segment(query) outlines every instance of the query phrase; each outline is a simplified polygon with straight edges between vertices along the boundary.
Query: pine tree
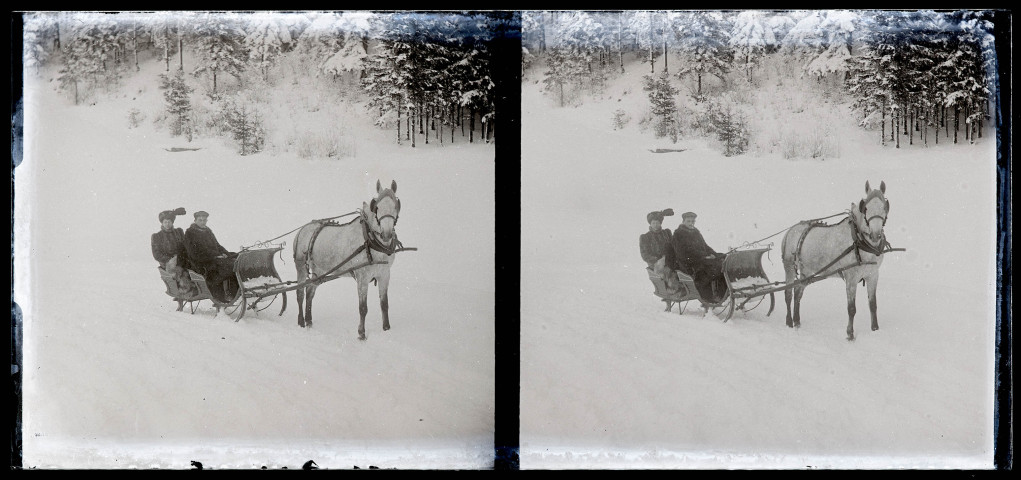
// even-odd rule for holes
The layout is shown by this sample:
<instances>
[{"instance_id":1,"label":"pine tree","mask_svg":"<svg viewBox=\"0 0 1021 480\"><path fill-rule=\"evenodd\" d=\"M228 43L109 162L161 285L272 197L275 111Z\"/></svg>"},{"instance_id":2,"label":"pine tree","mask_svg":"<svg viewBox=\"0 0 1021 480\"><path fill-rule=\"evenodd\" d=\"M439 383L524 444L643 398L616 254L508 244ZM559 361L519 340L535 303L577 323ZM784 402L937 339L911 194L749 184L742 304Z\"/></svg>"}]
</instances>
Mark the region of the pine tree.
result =
<instances>
[{"instance_id":1,"label":"pine tree","mask_svg":"<svg viewBox=\"0 0 1021 480\"><path fill-rule=\"evenodd\" d=\"M238 147L238 153L243 156L260 152L264 148L265 138L265 131L260 113L255 109L248 107L246 103L233 97L223 104L223 115L227 128Z\"/></svg>"},{"instance_id":2,"label":"pine tree","mask_svg":"<svg viewBox=\"0 0 1021 480\"><path fill-rule=\"evenodd\" d=\"M735 61L741 64L746 73L747 79L751 82L753 66L771 49L777 44L772 29L765 25L762 13L757 11L744 11L735 16L734 29L728 44L734 49Z\"/></svg>"},{"instance_id":3,"label":"pine tree","mask_svg":"<svg viewBox=\"0 0 1021 480\"><path fill-rule=\"evenodd\" d=\"M194 89L185 83L184 71L178 70L171 74L160 74L161 83L160 87L164 90L164 96L167 113L171 117L170 132L173 136L186 135L189 143L192 139L192 124L191 117L192 107L190 96Z\"/></svg>"},{"instance_id":4,"label":"pine tree","mask_svg":"<svg viewBox=\"0 0 1021 480\"><path fill-rule=\"evenodd\" d=\"M712 75L724 80L733 58L733 51L728 44L729 33L727 22L720 12L700 11L686 12L686 17L679 24L677 33L679 49L683 52L686 62L678 73L678 77L692 76L696 77L696 99L703 99L702 82L704 75Z\"/></svg>"},{"instance_id":5,"label":"pine tree","mask_svg":"<svg viewBox=\"0 0 1021 480\"><path fill-rule=\"evenodd\" d=\"M268 71L282 51L289 49L293 41L290 35L290 30L286 28L285 17L275 13L270 15L258 15L251 19L247 29L247 35L244 39L245 46L249 53L249 58L260 70L264 80L268 80Z\"/></svg>"},{"instance_id":6,"label":"pine tree","mask_svg":"<svg viewBox=\"0 0 1021 480\"><path fill-rule=\"evenodd\" d=\"M26 69L30 68L37 71L49 58L56 49L59 43L58 20L57 14L45 12L24 14L23 39L23 65Z\"/></svg>"},{"instance_id":7,"label":"pine tree","mask_svg":"<svg viewBox=\"0 0 1021 480\"><path fill-rule=\"evenodd\" d=\"M198 51L197 66L193 71L193 75L210 74L212 81L212 94L217 94L218 75L222 72L229 74L240 80L241 74L245 69L248 56L248 52L243 42L245 36L235 16L223 14L210 15L198 19L194 28L194 32L198 40L197 53Z\"/></svg>"},{"instance_id":8,"label":"pine tree","mask_svg":"<svg viewBox=\"0 0 1021 480\"><path fill-rule=\"evenodd\" d=\"M659 75L647 75L643 77L644 84L643 88L648 94L655 125L656 137L670 136L674 144L677 142L679 133L677 122L677 110L675 97L678 91L671 83L669 73L663 70Z\"/></svg>"}]
</instances>

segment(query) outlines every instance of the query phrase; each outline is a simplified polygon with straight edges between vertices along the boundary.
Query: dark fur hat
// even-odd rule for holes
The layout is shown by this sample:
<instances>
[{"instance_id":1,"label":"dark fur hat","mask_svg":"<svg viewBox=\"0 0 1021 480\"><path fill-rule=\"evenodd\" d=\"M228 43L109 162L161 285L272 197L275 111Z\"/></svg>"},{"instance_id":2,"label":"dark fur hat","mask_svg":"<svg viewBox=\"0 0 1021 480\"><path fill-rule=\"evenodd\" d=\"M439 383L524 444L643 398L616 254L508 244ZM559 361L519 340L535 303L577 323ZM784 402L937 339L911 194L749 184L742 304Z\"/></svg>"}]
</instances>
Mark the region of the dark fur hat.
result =
<instances>
[{"instance_id":1,"label":"dark fur hat","mask_svg":"<svg viewBox=\"0 0 1021 480\"><path fill-rule=\"evenodd\" d=\"M207 217L209 216L208 212L202 211L201 210L196 212L193 215L196 220L199 217Z\"/></svg>"},{"instance_id":2,"label":"dark fur hat","mask_svg":"<svg viewBox=\"0 0 1021 480\"><path fill-rule=\"evenodd\" d=\"M651 212L647 214L647 222L650 223L654 220L658 220L662 222L665 216L674 216L674 211L670 208L658 211Z\"/></svg>"},{"instance_id":3,"label":"dark fur hat","mask_svg":"<svg viewBox=\"0 0 1021 480\"><path fill-rule=\"evenodd\" d=\"M682 214L682 221L683 219L692 218L696 218L697 216L694 212L690 212L690 211Z\"/></svg>"},{"instance_id":4,"label":"dark fur hat","mask_svg":"<svg viewBox=\"0 0 1021 480\"><path fill-rule=\"evenodd\" d=\"M178 207L177 209L171 210L167 210L160 212L158 216L160 223L165 219L169 218L171 221L175 220L176 216L186 214L186 210L182 207Z\"/></svg>"}]
</instances>

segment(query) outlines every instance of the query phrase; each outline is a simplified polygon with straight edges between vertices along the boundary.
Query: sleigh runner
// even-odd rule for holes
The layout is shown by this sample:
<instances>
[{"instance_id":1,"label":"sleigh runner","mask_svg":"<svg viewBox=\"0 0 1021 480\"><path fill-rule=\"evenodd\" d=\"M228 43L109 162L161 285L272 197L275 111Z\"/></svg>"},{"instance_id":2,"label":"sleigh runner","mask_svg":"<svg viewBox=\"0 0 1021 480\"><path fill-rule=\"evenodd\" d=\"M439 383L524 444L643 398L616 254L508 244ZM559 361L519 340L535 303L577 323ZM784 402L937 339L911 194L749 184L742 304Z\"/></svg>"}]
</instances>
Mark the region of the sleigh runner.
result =
<instances>
[{"instance_id":1,"label":"sleigh runner","mask_svg":"<svg viewBox=\"0 0 1021 480\"><path fill-rule=\"evenodd\" d=\"M749 311L755 309L769 294L770 306L767 316L772 313L775 305L774 289L769 288L769 280L762 268L761 257L770 248L757 248L744 250L734 250L728 253L723 263L725 285L715 286L725 291L720 302L711 302L702 298L696 288L693 278L681 271L675 271L680 284L676 290L670 290L661 276L647 268L649 277L655 287L654 294L667 304L666 311L671 311L673 304L679 305L678 314L683 314L688 301L698 300L704 312L712 311L715 315L725 321L729 320L735 311Z\"/></svg>"}]
</instances>

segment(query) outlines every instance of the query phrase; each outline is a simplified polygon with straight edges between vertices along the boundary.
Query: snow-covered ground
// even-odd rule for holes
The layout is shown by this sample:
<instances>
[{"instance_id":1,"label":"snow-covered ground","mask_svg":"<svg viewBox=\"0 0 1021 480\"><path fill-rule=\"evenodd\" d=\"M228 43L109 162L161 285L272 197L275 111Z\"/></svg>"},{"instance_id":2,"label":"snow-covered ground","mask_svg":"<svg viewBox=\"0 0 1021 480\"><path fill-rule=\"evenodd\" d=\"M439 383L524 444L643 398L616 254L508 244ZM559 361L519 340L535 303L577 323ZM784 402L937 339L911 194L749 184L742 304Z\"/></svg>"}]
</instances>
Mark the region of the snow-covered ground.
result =
<instances>
[{"instance_id":1,"label":"snow-covered ground","mask_svg":"<svg viewBox=\"0 0 1021 480\"><path fill-rule=\"evenodd\" d=\"M93 106L75 106L55 90L52 71L25 77L25 158L15 172L15 299L24 314L24 468L138 468L187 469L194 460L209 468L297 468L310 459L323 469L380 468L492 468L494 424L494 145L465 142L396 147L391 132L378 129L360 113L332 120L354 143L354 158L303 159L287 154L239 156L219 139L198 138L192 143L153 128L151 121L129 130L126 112L134 107L153 116L163 99L155 78L162 70L160 62L143 62L143 73L129 77L114 98L103 97ZM391 330L383 332L375 288L370 287L366 342L357 340L358 309L355 282L344 277L321 286L315 298L314 329L299 328L294 293L282 318L276 315L280 303L236 323L203 301L195 313L176 312L151 256L149 236L159 229L157 212L182 206L189 212L174 225L187 229L196 210L210 212L209 224L222 244L232 250L291 231L309 221L348 213L374 197L377 180L397 183L402 209L397 231L403 244L419 251L399 253L392 268L389 299ZM289 235L276 267L286 281L296 279ZM294 131L323 129L329 125L294 125ZM269 98L289 98L282 90L267 92Z\"/></svg>"},{"instance_id":2,"label":"snow-covered ground","mask_svg":"<svg viewBox=\"0 0 1021 480\"><path fill-rule=\"evenodd\" d=\"M638 113L649 105L638 78L649 66L630 65L629 74L579 106L560 108L540 91L541 70L527 71L522 91L520 435L522 469L603 468L992 468L993 448L995 285L995 133L987 130L977 144L913 146L879 146L879 133L860 130L844 106L814 101L810 86L795 97L805 112L774 110L757 119L793 132L816 133L824 117L840 156L823 159L785 159L775 152L725 157L702 141L690 138L674 144L637 129ZM663 221L673 231L685 210L698 212L697 226L717 252L775 234L802 220L841 213L864 197L866 180L875 188L884 180L891 209L886 231L889 242L908 251L888 254L880 270L877 331L870 331L866 289L858 288L855 342L844 340L847 315L843 281L831 279L808 286L803 300L801 329L786 328L783 292L776 294L776 310L767 317L768 302L725 323L690 304L683 314L664 312L639 255L638 236L647 230L646 213L670 207L678 214ZM762 263L770 280L783 280L779 235L764 241L773 247ZM633 122L622 130L612 130L612 112L618 108L632 113ZM756 90L758 97L776 94L769 87ZM684 149L680 152L652 153L655 149Z\"/></svg>"}]
</instances>

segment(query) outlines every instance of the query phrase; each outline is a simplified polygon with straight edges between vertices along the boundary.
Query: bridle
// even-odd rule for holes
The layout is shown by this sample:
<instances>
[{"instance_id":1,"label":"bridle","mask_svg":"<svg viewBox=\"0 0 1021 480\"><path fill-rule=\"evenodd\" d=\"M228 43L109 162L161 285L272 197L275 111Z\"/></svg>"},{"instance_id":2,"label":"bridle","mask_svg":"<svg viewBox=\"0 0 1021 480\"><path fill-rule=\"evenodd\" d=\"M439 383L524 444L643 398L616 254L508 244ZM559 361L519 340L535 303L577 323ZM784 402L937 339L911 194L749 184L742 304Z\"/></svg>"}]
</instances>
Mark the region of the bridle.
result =
<instances>
[{"instance_id":1,"label":"bridle","mask_svg":"<svg viewBox=\"0 0 1021 480\"><path fill-rule=\"evenodd\" d=\"M376 223L379 224L383 219L392 218L394 222L394 226L396 226L398 219L401 206L400 201L395 195L391 189L384 189L377 198L372 200L370 205L370 209L373 213L376 219ZM378 202L385 197L391 197L395 202L394 214L387 214L382 217L378 216Z\"/></svg>"},{"instance_id":2,"label":"bridle","mask_svg":"<svg viewBox=\"0 0 1021 480\"><path fill-rule=\"evenodd\" d=\"M869 225L872 219L877 218L881 218L883 221L883 226L885 227L889 211L890 204L888 199L887 199L880 194L870 194L867 203L866 199L861 200L859 204L859 210L865 220L865 224ZM885 216L877 214L870 216L867 215L868 209L868 205L874 198L879 198L884 202L885 212L884 211Z\"/></svg>"}]
</instances>

